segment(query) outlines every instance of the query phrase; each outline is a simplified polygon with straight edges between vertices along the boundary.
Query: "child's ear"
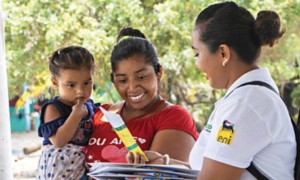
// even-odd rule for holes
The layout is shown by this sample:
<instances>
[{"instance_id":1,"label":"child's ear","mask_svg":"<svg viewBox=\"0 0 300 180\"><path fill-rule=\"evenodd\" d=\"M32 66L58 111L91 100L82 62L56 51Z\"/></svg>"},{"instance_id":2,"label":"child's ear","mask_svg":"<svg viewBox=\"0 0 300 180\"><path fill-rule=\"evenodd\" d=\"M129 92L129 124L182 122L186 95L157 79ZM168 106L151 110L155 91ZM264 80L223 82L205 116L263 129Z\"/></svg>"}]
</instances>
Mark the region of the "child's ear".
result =
<instances>
[{"instance_id":1,"label":"child's ear","mask_svg":"<svg viewBox=\"0 0 300 180\"><path fill-rule=\"evenodd\" d=\"M58 86L58 83L56 78L53 76L51 77L51 81L55 88L59 87Z\"/></svg>"}]
</instances>

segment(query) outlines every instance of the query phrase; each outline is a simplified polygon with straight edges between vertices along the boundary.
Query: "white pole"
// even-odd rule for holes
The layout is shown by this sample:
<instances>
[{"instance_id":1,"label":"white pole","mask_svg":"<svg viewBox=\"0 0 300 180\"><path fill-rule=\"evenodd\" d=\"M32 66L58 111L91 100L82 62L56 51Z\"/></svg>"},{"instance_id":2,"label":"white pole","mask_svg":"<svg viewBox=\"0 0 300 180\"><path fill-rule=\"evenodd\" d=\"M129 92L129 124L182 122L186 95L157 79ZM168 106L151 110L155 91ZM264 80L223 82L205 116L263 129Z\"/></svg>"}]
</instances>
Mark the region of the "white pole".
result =
<instances>
[{"instance_id":1,"label":"white pole","mask_svg":"<svg viewBox=\"0 0 300 180\"><path fill-rule=\"evenodd\" d=\"M26 130L27 132L30 131L30 122L31 118L30 117L30 101L28 97L25 101L25 106L24 111L26 123ZM24 84L24 92L28 91L28 86L26 82Z\"/></svg>"},{"instance_id":2,"label":"white pole","mask_svg":"<svg viewBox=\"0 0 300 180\"><path fill-rule=\"evenodd\" d=\"M13 179L12 162L12 157L11 136L10 117L9 112L9 104L7 78L7 74L5 56L5 43L4 28L5 26L4 21L5 17L2 11L2 0L0 0L0 142L1 146L0 151L0 175L1 179L5 179L9 180Z\"/></svg>"}]
</instances>

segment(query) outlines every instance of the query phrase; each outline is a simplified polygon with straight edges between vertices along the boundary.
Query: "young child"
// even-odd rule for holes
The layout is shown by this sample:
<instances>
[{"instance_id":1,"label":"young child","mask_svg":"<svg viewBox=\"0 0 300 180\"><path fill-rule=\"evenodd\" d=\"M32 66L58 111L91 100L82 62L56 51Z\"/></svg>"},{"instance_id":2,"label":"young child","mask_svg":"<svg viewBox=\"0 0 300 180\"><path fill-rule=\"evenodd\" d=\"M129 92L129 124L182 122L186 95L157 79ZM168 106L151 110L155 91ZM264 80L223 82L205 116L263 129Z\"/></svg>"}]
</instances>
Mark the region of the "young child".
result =
<instances>
[{"instance_id":1,"label":"young child","mask_svg":"<svg viewBox=\"0 0 300 180\"><path fill-rule=\"evenodd\" d=\"M84 148L88 143L89 137L93 130L93 123L92 118L97 105L90 99L92 93L94 68L95 68L93 55L87 49L77 46L70 46L58 50L53 53L49 60L49 66L52 76L51 80L54 86L59 91L59 96L55 97L42 106L40 119L41 123L38 131L38 135L44 138L42 152L39 160L37 172L37 179L78 179L85 173L84 154Z\"/></svg>"}]
</instances>

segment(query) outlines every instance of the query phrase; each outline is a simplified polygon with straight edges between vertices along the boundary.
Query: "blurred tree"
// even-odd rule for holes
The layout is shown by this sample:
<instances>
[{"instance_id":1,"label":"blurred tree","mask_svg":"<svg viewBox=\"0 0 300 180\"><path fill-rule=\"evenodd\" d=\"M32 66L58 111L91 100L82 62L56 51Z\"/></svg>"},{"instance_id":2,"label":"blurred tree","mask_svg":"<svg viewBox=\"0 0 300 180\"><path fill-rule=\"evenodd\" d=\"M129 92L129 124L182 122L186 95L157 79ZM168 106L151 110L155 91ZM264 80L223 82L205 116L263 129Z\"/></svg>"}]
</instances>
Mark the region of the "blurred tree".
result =
<instances>
[{"instance_id":1,"label":"blurred tree","mask_svg":"<svg viewBox=\"0 0 300 180\"><path fill-rule=\"evenodd\" d=\"M163 94L172 102L186 106L194 116L196 120L202 124L206 121L216 99L220 98L224 92L219 90L212 90L205 81L205 77L194 65L193 53L191 49L191 33L195 18L202 9L215 1L211 0L202 1L196 0L90 0L83 1L79 0L69 1L65 0L12 0L3 2L3 8L7 14L6 29L6 45L9 85L10 92L17 87L21 87L25 80L30 86L31 92L46 93L51 85L49 80L48 65L47 60L52 51L60 47L73 44L85 46L93 53L97 61L97 66L95 98L102 102L110 102L120 100L109 80L110 66L109 60L111 51L116 42L117 33L123 26L130 26L142 30L153 43L157 49L164 72L162 87ZM300 67L295 68L294 64L300 61L300 36L299 32L300 22L300 6L298 0L277 0L267 0L263 1L257 0L237 0L236 2L250 9L255 16L259 10L270 9L276 10L283 19L283 23L286 29L286 33L278 46L272 49L265 49L261 58L263 65L269 67L277 83L281 85L294 79L299 79ZM293 94L294 105L299 106L300 88L296 86L298 92ZM11 93L10 98L15 95Z\"/></svg>"}]
</instances>

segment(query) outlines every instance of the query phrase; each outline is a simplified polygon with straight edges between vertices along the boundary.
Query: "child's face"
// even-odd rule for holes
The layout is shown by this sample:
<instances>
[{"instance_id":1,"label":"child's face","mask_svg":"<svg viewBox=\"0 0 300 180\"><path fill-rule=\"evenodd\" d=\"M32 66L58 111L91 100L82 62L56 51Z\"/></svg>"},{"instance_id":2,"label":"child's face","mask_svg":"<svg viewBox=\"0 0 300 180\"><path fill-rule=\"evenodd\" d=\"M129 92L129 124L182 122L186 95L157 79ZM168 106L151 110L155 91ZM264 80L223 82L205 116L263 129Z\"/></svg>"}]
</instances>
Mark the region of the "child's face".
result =
<instances>
[{"instance_id":1,"label":"child's face","mask_svg":"<svg viewBox=\"0 0 300 180\"><path fill-rule=\"evenodd\" d=\"M86 102L90 97L92 93L93 83L93 71L89 69L85 68L81 68L80 70L66 69L64 69L60 70L60 76L57 76L52 79L53 84L58 88L60 99L63 102L71 106L72 106L77 103L77 99L79 98L83 99L83 102Z\"/></svg>"},{"instance_id":2,"label":"child's face","mask_svg":"<svg viewBox=\"0 0 300 180\"><path fill-rule=\"evenodd\" d=\"M158 91L158 83L161 77L161 73L156 74L152 65L145 63L144 56L140 55L135 55L118 63L116 70L113 74L114 78L114 84L119 94L126 102L129 108L137 110L144 110L150 104L156 100Z\"/></svg>"}]
</instances>

